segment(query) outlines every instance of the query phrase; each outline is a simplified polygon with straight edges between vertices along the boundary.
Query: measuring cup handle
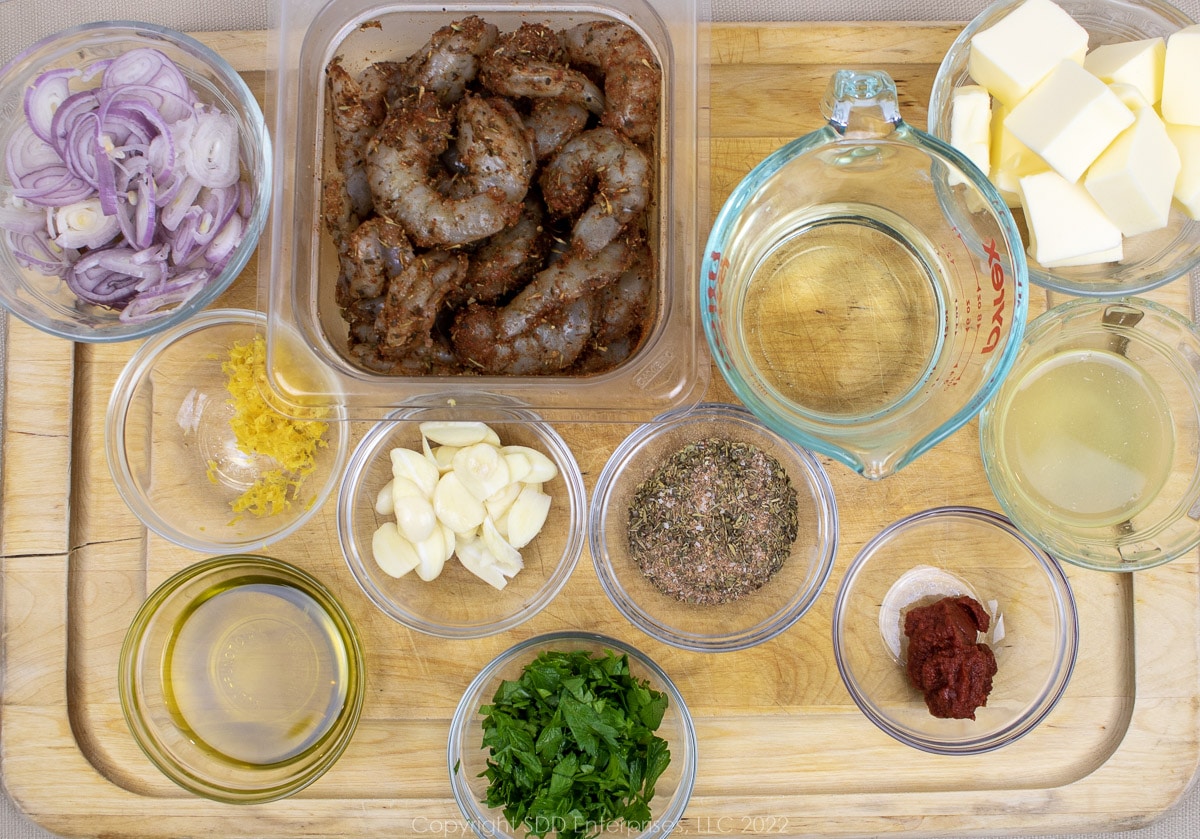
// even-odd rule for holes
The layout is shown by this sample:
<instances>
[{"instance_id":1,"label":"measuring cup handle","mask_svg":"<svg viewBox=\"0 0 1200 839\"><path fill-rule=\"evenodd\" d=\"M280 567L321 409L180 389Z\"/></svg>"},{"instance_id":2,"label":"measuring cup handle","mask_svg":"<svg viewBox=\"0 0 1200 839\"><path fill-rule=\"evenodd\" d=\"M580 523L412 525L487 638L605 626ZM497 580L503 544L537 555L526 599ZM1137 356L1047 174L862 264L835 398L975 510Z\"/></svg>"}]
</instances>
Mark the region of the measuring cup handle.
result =
<instances>
[{"instance_id":1,"label":"measuring cup handle","mask_svg":"<svg viewBox=\"0 0 1200 839\"><path fill-rule=\"evenodd\" d=\"M840 134L857 137L885 137L903 123L898 106L896 84L886 72L876 70L860 71L840 69L830 79L820 108L832 128Z\"/></svg>"}]
</instances>

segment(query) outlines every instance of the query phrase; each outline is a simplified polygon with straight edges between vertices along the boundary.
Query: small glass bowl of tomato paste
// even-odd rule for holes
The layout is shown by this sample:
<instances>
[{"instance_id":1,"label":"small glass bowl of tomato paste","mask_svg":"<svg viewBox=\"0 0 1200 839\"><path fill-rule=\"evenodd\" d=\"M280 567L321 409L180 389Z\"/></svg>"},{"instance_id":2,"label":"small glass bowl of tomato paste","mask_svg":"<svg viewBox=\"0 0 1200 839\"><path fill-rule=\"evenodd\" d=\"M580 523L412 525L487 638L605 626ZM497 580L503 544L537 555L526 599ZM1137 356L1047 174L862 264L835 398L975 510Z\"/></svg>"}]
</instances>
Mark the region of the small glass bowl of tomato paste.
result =
<instances>
[{"instance_id":1,"label":"small glass bowl of tomato paste","mask_svg":"<svg viewBox=\"0 0 1200 839\"><path fill-rule=\"evenodd\" d=\"M838 591L833 615L833 644L839 673L854 702L871 722L900 742L927 752L948 755L980 754L1004 747L1033 731L1052 711L1071 678L1078 646L1078 618L1072 589L1060 564L998 513L964 505L929 509L893 522L868 542L853 560Z\"/></svg>"}]
</instances>

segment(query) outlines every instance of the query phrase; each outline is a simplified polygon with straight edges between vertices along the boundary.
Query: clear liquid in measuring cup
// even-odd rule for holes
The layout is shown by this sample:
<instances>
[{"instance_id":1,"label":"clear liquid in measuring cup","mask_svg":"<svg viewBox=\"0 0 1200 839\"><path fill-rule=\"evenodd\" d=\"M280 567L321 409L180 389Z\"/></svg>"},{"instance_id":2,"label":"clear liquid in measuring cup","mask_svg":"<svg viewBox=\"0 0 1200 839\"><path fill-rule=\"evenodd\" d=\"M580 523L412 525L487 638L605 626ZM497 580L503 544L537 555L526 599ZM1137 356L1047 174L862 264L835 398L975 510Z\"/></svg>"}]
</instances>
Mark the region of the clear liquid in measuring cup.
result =
<instances>
[{"instance_id":1,"label":"clear liquid in measuring cup","mask_svg":"<svg viewBox=\"0 0 1200 839\"><path fill-rule=\"evenodd\" d=\"M303 752L327 732L345 702L349 665L345 642L329 615L306 593L292 586L255 582L215 593L181 618L164 662L165 694L173 714L209 749L228 758L258 765L275 763Z\"/></svg>"},{"instance_id":2,"label":"clear liquid in measuring cup","mask_svg":"<svg viewBox=\"0 0 1200 839\"><path fill-rule=\"evenodd\" d=\"M1151 503L1170 475L1174 453L1174 437L1170 410L1163 392L1136 363L1119 353L1093 349L1076 349L1055 354L1030 370L1019 383L1003 410L1003 460L1013 472L1014 482L1031 502L1028 508L1042 511L1051 519L1082 527L1113 526L1131 518Z\"/></svg>"},{"instance_id":3,"label":"clear liquid in measuring cup","mask_svg":"<svg viewBox=\"0 0 1200 839\"><path fill-rule=\"evenodd\" d=\"M934 247L906 220L877 206L837 203L799 212L781 220L753 269L743 305L741 330L749 359L764 385L801 412L840 421L869 416L890 409L911 395L929 375L942 342L945 287L944 269Z\"/></svg>"}]
</instances>

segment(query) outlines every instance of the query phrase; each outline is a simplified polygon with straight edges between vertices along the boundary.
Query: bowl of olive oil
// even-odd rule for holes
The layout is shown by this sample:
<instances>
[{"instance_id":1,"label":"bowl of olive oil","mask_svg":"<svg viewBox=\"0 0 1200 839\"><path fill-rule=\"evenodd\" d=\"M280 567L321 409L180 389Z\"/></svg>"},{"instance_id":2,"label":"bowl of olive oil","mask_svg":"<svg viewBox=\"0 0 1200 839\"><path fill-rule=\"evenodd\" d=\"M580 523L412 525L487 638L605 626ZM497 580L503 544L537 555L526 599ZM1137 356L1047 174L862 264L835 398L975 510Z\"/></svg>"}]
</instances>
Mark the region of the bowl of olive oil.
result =
<instances>
[{"instance_id":1,"label":"bowl of olive oil","mask_svg":"<svg viewBox=\"0 0 1200 839\"><path fill-rule=\"evenodd\" d=\"M1183 316L1145 299L1129 298L1114 301L1077 299L1053 308L1032 322L1013 369L994 399L981 413L980 430L984 468L998 501L1019 528L1059 559L1089 568L1130 571L1166 563L1200 545L1200 522L1194 512L1200 499L1200 336Z\"/></svg>"},{"instance_id":2,"label":"bowl of olive oil","mask_svg":"<svg viewBox=\"0 0 1200 839\"><path fill-rule=\"evenodd\" d=\"M165 776L197 795L230 803L262 802L287 797L315 781L337 760L353 736L364 698L363 658L357 633L337 600L318 580L290 564L263 556L231 555L201 561L168 578L145 601L129 628L120 658L119 683L123 714L138 745Z\"/></svg>"}]
</instances>

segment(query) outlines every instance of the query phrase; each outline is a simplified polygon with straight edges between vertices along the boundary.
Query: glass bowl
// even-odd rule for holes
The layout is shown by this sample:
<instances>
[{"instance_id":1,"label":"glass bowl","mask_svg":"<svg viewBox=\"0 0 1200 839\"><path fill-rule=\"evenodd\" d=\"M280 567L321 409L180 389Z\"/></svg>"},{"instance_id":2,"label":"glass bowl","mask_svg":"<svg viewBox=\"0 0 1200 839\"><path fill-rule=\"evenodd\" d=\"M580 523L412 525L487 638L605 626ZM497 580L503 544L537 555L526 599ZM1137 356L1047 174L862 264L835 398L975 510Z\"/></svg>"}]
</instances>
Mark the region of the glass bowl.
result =
<instances>
[{"instance_id":1,"label":"glass bowl","mask_svg":"<svg viewBox=\"0 0 1200 839\"><path fill-rule=\"evenodd\" d=\"M436 406L448 390L487 391L517 400L549 421L595 421L600 414L622 421L643 421L673 407L701 401L711 373L704 355L695 277L699 231L708 220L706 174L697 126L709 92L701 80L700 4L694 0L619 0L582 4L547 4L531 0L497 4L458 0L435 4L387 3L376 0L330 3L325 0L275 0L279 48L271 66L280 68L268 112L278 144L272 233L262 249L264 263L259 274L271 319L269 335L294 326L312 348L314 363L332 372L352 418L374 420L401 404ZM373 359L362 360L348 345L353 333L336 300L335 287L339 272L338 252L322 218L322 197L334 164L327 67L335 55L352 75L381 60L400 59L420 50L434 32L474 14L507 33L527 22L561 29L596 20L627 23L643 38L662 70L658 124L651 150L653 199L647 214L647 238L654 255L653 290L643 337L632 355L605 372L587 373L579 369L542 375L446 374L410 367L381 372Z\"/></svg>"},{"instance_id":2,"label":"glass bowl","mask_svg":"<svg viewBox=\"0 0 1200 839\"><path fill-rule=\"evenodd\" d=\"M1167 228L1124 238L1124 257L1117 263L1047 269L1028 256L1028 272L1030 281L1044 288L1082 296L1117 297L1141 293L1185 275L1200 262L1200 222L1190 219L1175 203ZM1056 0L1089 34L1089 49L1106 44L1166 35L1194 22L1180 10L1159 0ZM1021 0L1001 0L987 7L957 36L942 61L934 80L928 115L929 132L948 142L950 134L951 102L954 89L973 82L967 71L970 41L976 32L990 27L1020 5ZM1023 212L1018 208L1012 211L1020 229L1026 231Z\"/></svg>"},{"instance_id":3,"label":"glass bowl","mask_svg":"<svg viewBox=\"0 0 1200 839\"><path fill-rule=\"evenodd\" d=\"M262 556L232 555L209 558L185 568L158 586L140 608L128 630L120 655L118 682L123 713L137 744L166 776L191 793L227 803L255 803L285 798L314 782L340 757L355 732L365 693L364 661L356 630L338 602L318 580L286 562Z\"/></svg>"},{"instance_id":4,"label":"glass bowl","mask_svg":"<svg viewBox=\"0 0 1200 839\"><path fill-rule=\"evenodd\" d=\"M1200 331L1179 313L1145 299L1098 300L1083 298L1061 304L1033 320L1009 378L980 417L980 435L984 469L996 498L1014 523L1056 558L1096 570L1133 571L1169 562L1200 546L1200 521L1195 517L1200 488Z\"/></svg>"},{"instance_id":5,"label":"glass bowl","mask_svg":"<svg viewBox=\"0 0 1200 839\"><path fill-rule=\"evenodd\" d=\"M528 409L479 394L474 400L460 398L446 408L408 407L398 409L376 425L363 437L349 460L337 504L338 535L347 564L365 594L385 615L410 628L434 636L456 639L480 638L514 628L543 610L565 586L583 551L586 521L586 494L580 469L568 445L550 424ZM426 582L414 571L395 578L384 571L373 556L373 536L382 524L396 519L390 512L382 515L376 510L377 495L394 478L390 450L400 447L422 453L421 422L466 421L486 423L497 434L502 445L528 446L547 456L557 466L557 475L542 486L552 500L542 530L520 550L523 566L500 591L471 572L456 557L448 560L437 578Z\"/></svg>"},{"instance_id":6,"label":"glass bowl","mask_svg":"<svg viewBox=\"0 0 1200 839\"><path fill-rule=\"evenodd\" d=\"M490 808L485 805L488 780L480 775L488 766L489 754L483 744L483 716L480 708L492 702L502 681L519 679L526 666L544 652L587 652L594 660L611 654L627 657L629 674L636 680L648 682L649 688L667 695L668 706L656 734L667 741L671 761L658 780L650 803L651 819L644 829L615 825L600 834L639 839L668 836L677 825L688 804L696 777L697 743L693 720L682 695L666 673L651 659L636 648L618 639L581 631L566 631L538 636L519 642L489 662L468 686L457 707L450 727L447 755L452 790L460 811L480 839L515 839L529 834L508 824L501 807ZM560 832L553 828L547 835L554 836Z\"/></svg>"},{"instance_id":7,"label":"glass bowl","mask_svg":"<svg viewBox=\"0 0 1200 839\"><path fill-rule=\"evenodd\" d=\"M259 549L292 533L315 515L340 480L349 447L349 429L335 409L317 408L301 416L327 418L321 441L312 453L311 472L302 475L283 471L282 464L268 455L243 452L231 422L237 415L223 368L234 345L249 346L264 328L265 315L247 310L217 309L203 312L147 340L130 359L115 383L105 418L105 445L109 468L120 495L144 525L167 540L194 550L217 554ZM284 485L276 497L283 509L260 515L251 510L235 511L234 503L253 499L258 487ZM271 402L277 413L261 415L264 422L284 421L297 407Z\"/></svg>"},{"instance_id":8,"label":"glass bowl","mask_svg":"<svg viewBox=\"0 0 1200 839\"><path fill-rule=\"evenodd\" d=\"M135 206L159 205L153 219L154 243L147 249L135 230L94 246L66 241L59 221L54 232L60 243L76 248L80 268L98 262L87 271L102 292L107 281L94 275L124 249L141 253L134 268L118 262L122 285L132 273L167 272L167 284L150 286L162 295L144 294L121 310L95 302L81 300L68 285L61 249L48 243L45 209L15 196L11 167L0 173L0 219L15 232L0 231L0 303L18 318L49 333L75 341L110 342L135 339L166 330L206 308L236 279L254 251L265 225L272 189L271 143L259 105L240 75L217 53L187 35L147 23L108 20L68 29L32 45L0 70L0 149L9 150L14 138L36 159L48 165L39 172L66 171L57 153L30 130L24 104L27 89L47 70L103 66L106 61L144 47L160 51L178 66L197 100L235 119L241 186L227 187L221 176L192 175L181 149L170 179L186 171L189 177L171 181L165 172L157 176L156 202L123 199L126 194L138 195L136 162L152 158L145 142L173 126L189 124L173 104L161 104L162 125L126 140L115 175L132 177L127 193L118 183L115 211L132 219ZM54 192L42 199L59 208L85 198L89 188L69 173L74 186L69 194ZM70 80L70 92L88 99L81 91L101 85L104 79L76 77ZM136 117L106 116L102 129L112 134ZM204 268L209 278L191 286L182 277L190 268ZM226 215L224 207L233 212L233 222L208 224L205 220ZM32 263L18 254L36 257L49 274L28 266ZM236 239L238 218L243 219L241 238L231 252L226 246ZM41 210L41 227L30 222L29 208ZM144 101L128 92L130 113ZM172 246L164 268L162 247L167 240ZM79 220L89 213L55 213ZM184 102L162 94L166 103ZM182 202L199 189L189 205ZM73 124L86 123L86 114Z\"/></svg>"},{"instance_id":9,"label":"glass bowl","mask_svg":"<svg viewBox=\"0 0 1200 839\"><path fill-rule=\"evenodd\" d=\"M1033 730L1049 713L1063 693L1073 670L1078 644L1078 617L1070 584L1058 563L997 513L969 507L944 507L927 510L894 522L869 541L851 563L838 591L833 620L833 644L838 670L855 703L874 724L900 742L927 752L949 755L979 754L1006 746ZM921 692L910 683L905 668L908 644L902 628L907 610L950 596L973 596L989 613L992 621L983 639L992 649L997 667L987 704L975 710L975 720L933 717Z\"/></svg>"},{"instance_id":10,"label":"glass bowl","mask_svg":"<svg viewBox=\"0 0 1200 839\"><path fill-rule=\"evenodd\" d=\"M817 600L830 574L838 543L838 515L832 487L822 466L812 454L772 431L741 406L707 403L690 410L676 410L638 428L614 451L597 480L589 513L589 545L597 575L607 596L626 619L653 638L684 649L712 652L742 650L775 637L797 622ZM749 588L744 567L737 565L737 588L749 589L733 599L713 603L702 583L693 579L677 592L704 602L686 602L648 577L631 541L636 495L677 451L713 437L758 448L782 465L796 494L797 523L795 540L785 547L781 567L757 588ZM708 518L713 527L726 521L724 514ZM666 551L643 551L644 556ZM692 506L692 498L681 503Z\"/></svg>"}]
</instances>

